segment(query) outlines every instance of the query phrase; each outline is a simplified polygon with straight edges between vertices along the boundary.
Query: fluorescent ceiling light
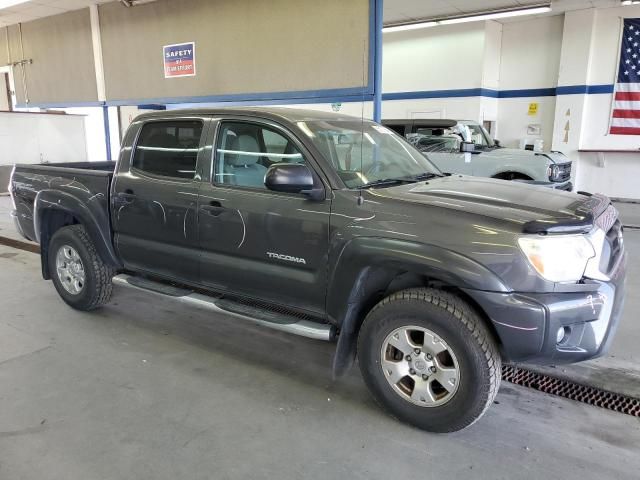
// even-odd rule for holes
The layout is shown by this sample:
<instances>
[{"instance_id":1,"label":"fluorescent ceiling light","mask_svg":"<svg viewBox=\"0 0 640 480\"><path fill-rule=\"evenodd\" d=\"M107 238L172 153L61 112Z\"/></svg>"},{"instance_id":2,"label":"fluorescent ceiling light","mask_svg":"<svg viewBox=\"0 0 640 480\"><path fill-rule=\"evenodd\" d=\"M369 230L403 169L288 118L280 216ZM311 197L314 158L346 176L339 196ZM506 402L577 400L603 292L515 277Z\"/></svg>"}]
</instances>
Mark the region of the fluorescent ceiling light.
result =
<instances>
[{"instance_id":1,"label":"fluorescent ceiling light","mask_svg":"<svg viewBox=\"0 0 640 480\"><path fill-rule=\"evenodd\" d=\"M383 27L383 32L393 32L418 29L432 27L439 25L457 24L460 23L506 18L527 15L546 13L552 10L550 5L545 5L527 8L493 12L489 12L481 14L457 17L453 17L438 19L422 22L412 23ZM640 0L625 0L635 3L640 3Z\"/></svg>"},{"instance_id":2,"label":"fluorescent ceiling light","mask_svg":"<svg viewBox=\"0 0 640 480\"><path fill-rule=\"evenodd\" d=\"M625 6L629 5L640 4L640 0L623 0L621 3L621 5Z\"/></svg>"},{"instance_id":3,"label":"fluorescent ceiling light","mask_svg":"<svg viewBox=\"0 0 640 480\"><path fill-rule=\"evenodd\" d=\"M548 6L544 7L537 7L528 9L516 10L492 13L455 18L441 20L438 23L442 25L453 24L483 20L499 19L533 14L546 13L551 11L551 7Z\"/></svg>"},{"instance_id":4,"label":"fluorescent ceiling light","mask_svg":"<svg viewBox=\"0 0 640 480\"><path fill-rule=\"evenodd\" d=\"M19 4L26 3L30 0L0 0L0 10L3 9L11 7Z\"/></svg>"},{"instance_id":5,"label":"fluorescent ceiling light","mask_svg":"<svg viewBox=\"0 0 640 480\"><path fill-rule=\"evenodd\" d=\"M395 26L383 27L383 31L384 33L419 29L433 27L438 25L438 23L434 21L430 21L428 22L424 22L408 24Z\"/></svg>"}]
</instances>

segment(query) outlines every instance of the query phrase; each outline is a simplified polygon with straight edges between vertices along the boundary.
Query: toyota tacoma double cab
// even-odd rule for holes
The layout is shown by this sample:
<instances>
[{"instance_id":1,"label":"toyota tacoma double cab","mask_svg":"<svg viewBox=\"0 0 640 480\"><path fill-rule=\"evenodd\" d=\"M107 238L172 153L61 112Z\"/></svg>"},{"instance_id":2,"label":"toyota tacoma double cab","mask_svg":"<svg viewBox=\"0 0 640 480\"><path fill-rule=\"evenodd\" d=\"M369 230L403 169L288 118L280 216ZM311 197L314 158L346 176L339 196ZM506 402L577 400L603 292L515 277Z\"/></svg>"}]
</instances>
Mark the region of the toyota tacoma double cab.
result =
<instances>
[{"instance_id":1,"label":"toyota tacoma double cab","mask_svg":"<svg viewBox=\"0 0 640 480\"><path fill-rule=\"evenodd\" d=\"M480 418L491 404L499 388L502 362L557 363L577 362L604 354L611 342L624 304L625 254L619 214L604 195L544 190L524 184L458 175L445 175L403 138L378 123L333 113L275 108L158 111L138 117L126 131L118 162L15 166L10 185L17 228L27 238L40 244L43 279L51 279L62 300L77 310L92 310L109 302L114 283L293 334L336 342L332 374L342 376L357 359L365 382L378 403L398 419L433 432L450 432L465 428Z\"/></svg>"}]
</instances>

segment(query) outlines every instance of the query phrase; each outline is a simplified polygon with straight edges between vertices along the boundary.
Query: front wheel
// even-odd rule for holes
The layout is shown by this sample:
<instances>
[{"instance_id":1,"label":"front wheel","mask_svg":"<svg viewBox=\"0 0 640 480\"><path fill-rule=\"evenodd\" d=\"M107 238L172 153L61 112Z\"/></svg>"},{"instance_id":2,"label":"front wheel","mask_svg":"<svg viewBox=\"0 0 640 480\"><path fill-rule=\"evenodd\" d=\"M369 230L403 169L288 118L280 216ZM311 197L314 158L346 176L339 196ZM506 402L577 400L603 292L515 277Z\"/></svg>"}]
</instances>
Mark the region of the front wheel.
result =
<instances>
[{"instance_id":1,"label":"front wheel","mask_svg":"<svg viewBox=\"0 0 640 480\"><path fill-rule=\"evenodd\" d=\"M112 293L112 278L114 274L114 270L103 262L85 228L81 225L70 225L56 231L50 241L48 259L52 280L59 295L67 304L76 309L86 311L95 309L108 302Z\"/></svg>"},{"instance_id":2,"label":"front wheel","mask_svg":"<svg viewBox=\"0 0 640 480\"><path fill-rule=\"evenodd\" d=\"M359 363L364 380L378 402L394 416L402 421L432 432L452 432L468 427L481 417L494 399L499 387L501 375L501 358L493 337L477 313L462 299L450 293L439 290L422 288L401 291L390 295L375 306L367 316L360 331L358 342Z\"/></svg>"}]
</instances>

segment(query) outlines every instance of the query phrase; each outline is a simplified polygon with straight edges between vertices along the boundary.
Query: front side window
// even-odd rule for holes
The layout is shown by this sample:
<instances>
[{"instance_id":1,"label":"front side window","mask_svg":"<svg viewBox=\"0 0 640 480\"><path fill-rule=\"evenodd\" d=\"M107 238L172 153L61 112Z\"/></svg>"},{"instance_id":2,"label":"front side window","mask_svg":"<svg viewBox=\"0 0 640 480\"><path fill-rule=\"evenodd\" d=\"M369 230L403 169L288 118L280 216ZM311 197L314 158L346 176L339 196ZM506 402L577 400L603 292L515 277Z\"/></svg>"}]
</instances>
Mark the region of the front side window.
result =
<instances>
[{"instance_id":1,"label":"front side window","mask_svg":"<svg viewBox=\"0 0 640 480\"><path fill-rule=\"evenodd\" d=\"M304 157L291 140L279 132L268 127L256 124L243 122L224 122L221 126L218 136L215 155L215 166L214 179L215 183L257 188L265 188L264 181L265 174L270 166L277 163L305 163Z\"/></svg>"},{"instance_id":2,"label":"front side window","mask_svg":"<svg viewBox=\"0 0 640 480\"><path fill-rule=\"evenodd\" d=\"M494 143L486 129L482 125L475 123L468 122L463 124L470 130L471 140L473 142L484 147L493 147Z\"/></svg>"},{"instance_id":3,"label":"front side window","mask_svg":"<svg viewBox=\"0 0 640 480\"><path fill-rule=\"evenodd\" d=\"M144 125L139 135L132 162L132 168L144 172L159 176L183 179L193 179L196 171L197 156L203 127L203 123L198 121L175 120L177 121L166 121L150 122Z\"/></svg>"},{"instance_id":4,"label":"front side window","mask_svg":"<svg viewBox=\"0 0 640 480\"><path fill-rule=\"evenodd\" d=\"M310 121L297 123L300 128L324 155L326 159L335 169L348 188L357 188L373 182L389 179L409 180L425 174L440 174L439 170L422 154L402 137L386 127L372 122L340 119L335 120Z\"/></svg>"}]
</instances>

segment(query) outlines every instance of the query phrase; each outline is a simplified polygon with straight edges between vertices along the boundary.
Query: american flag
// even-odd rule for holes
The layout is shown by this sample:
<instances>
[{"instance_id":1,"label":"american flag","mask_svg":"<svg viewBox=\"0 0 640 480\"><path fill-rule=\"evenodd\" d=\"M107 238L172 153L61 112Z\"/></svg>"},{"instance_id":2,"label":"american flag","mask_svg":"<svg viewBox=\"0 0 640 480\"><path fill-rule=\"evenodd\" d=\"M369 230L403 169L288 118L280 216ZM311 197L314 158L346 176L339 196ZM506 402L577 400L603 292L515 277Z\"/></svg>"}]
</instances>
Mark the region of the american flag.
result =
<instances>
[{"instance_id":1,"label":"american flag","mask_svg":"<svg viewBox=\"0 0 640 480\"><path fill-rule=\"evenodd\" d=\"M640 18L630 19L624 19L620 60L614 99L610 130L610 134L627 135L640 135Z\"/></svg>"}]
</instances>

